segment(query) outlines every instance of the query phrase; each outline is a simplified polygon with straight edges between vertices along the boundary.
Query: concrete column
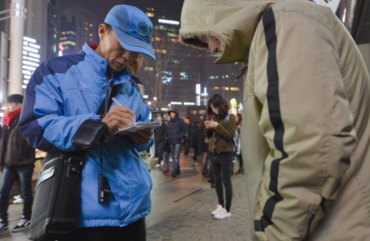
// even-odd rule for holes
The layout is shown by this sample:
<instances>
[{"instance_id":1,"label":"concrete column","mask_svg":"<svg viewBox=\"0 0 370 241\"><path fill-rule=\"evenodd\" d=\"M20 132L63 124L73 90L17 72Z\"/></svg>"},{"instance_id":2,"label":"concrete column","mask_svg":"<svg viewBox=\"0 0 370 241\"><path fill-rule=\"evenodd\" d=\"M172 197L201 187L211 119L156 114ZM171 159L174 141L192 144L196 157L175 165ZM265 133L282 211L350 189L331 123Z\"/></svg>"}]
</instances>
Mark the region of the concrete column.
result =
<instances>
[{"instance_id":1,"label":"concrete column","mask_svg":"<svg viewBox=\"0 0 370 241\"><path fill-rule=\"evenodd\" d=\"M11 11L10 32L10 51L9 74L9 85L8 93L9 95L14 94L23 94L22 85L23 80L22 67L22 60L23 40L25 16L25 0L12 0L11 3L12 13Z\"/></svg>"}]
</instances>

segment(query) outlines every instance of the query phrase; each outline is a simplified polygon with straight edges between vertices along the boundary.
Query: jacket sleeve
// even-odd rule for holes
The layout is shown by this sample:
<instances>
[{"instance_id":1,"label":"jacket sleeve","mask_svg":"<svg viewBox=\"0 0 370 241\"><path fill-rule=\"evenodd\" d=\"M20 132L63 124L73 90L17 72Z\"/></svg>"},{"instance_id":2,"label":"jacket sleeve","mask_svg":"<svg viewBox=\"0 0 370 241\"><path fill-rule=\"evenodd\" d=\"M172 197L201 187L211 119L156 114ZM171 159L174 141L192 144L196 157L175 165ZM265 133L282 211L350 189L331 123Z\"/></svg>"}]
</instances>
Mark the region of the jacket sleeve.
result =
<instances>
[{"instance_id":1,"label":"jacket sleeve","mask_svg":"<svg viewBox=\"0 0 370 241\"><path fill-rule=\"evenodd\" d=\"M223 138L229 141L233 139L235 137L236 127L236 116L232 114L229 115L229 120L226 127L223 125L219 123L219 124L215 129Z\"/></svg>"},{"instance_id":2,"label":"jacket sleeve","mask_svg":"<svg viewBox=\"0 0 370 241\"><path fill-rule=\"evenodd\" d=\"M310 235L324 215L326 210L336 199L343 182L344 174L349 165L356 141L356 134L353 124L353 119L340 70L338 53L334 36L326 25L310 17L294 11L288 12L279 11L274 12L272 7L267 10L257 28L252 45L255 60L254 93L263 106L259 123L260 130L270 147L270 151L265 161L262 182L255 205L254 222L255 238L259 240L303 240ZM323 8L324 15L331 14L330 9Z\"/></svg>"},{"instance_id":3,"label":"jacket sleeve","mask_svg":"<svg viewBox=\"0 0 370 241\"><path fill-rule=\"evenodd\" d=\"M19 129L22 134L30 145L41 150L48 152L73 151L75 150L71 143L72 138L79 127L86 119L99 119L99 116L94 113L84 114L73 116L65 116L63 107L64 105L63 97L60 86L58 76L45 62L38 67L33 74L27 87L19 124Z\"/></svg>"}]
</instances>

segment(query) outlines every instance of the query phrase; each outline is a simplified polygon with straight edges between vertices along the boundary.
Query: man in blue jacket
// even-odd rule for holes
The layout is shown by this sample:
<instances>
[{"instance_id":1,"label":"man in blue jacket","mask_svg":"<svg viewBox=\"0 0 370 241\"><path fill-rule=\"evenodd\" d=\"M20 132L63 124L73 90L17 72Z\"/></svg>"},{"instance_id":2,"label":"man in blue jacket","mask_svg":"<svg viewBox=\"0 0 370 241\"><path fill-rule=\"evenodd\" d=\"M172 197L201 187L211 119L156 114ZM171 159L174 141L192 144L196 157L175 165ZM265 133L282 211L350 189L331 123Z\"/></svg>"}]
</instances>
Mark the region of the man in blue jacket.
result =
<instances>
[{"instance_id":1,"label":"man in blue jacket","mask_svg":"<svg viewBox=\"0 0 370 241\"><path fill-rule=\"evenodd\" d=\"M143 55L155 59L151 43L152 24L148 17L142 11L135 7L127 5L117 5L110 10L103 23L99 25L98 33L100 40L100 44L85 43L80 54L54 58L44 62L35 71L27 87L19 128L22 134L33 147L49 152L70 152L75 150L71 143L72 138L82 123L89 119L102 121L107 125L109 133L113 133L119 129L137 121L149 122L149 111L137 89L131 83L131 78L127 66L136 61ZM78 226L65 240L146 240L145 225L145 218L151 211L150 191L153 184L148 171L140 157L138 151L146 150L153 143L152 136L154 132L150 129L124 136L115 136L113 141L97 145L86 153L86 160L82 175L80 197L80 216ZM112 104L107 114L103 116L95 114L100 105L113 85L121 85L115 97L121 105ZM109 203L99 204L97 193L98 187L98 177L101 170L107 179L112 192ZM102 165L99 161L102 154Z\"/></svg>"},{"instance_id":2,"label":"man in blue jacket","mask_svg":"<svg viewBox=\"0 0 370 241\"><path fill-rule=\"evenodd\" d=\"M172 177L176 177L180 172L179 159L181 148L182 140L184 137L186 132L186 128L184 120L180 118L178 112L176 108L172 108L168 113L169 117L170 115L170 120L167 124L165 137L170 146L171 150L171 154L173 159L173 164Z\"/></svg>"}]
</instances>

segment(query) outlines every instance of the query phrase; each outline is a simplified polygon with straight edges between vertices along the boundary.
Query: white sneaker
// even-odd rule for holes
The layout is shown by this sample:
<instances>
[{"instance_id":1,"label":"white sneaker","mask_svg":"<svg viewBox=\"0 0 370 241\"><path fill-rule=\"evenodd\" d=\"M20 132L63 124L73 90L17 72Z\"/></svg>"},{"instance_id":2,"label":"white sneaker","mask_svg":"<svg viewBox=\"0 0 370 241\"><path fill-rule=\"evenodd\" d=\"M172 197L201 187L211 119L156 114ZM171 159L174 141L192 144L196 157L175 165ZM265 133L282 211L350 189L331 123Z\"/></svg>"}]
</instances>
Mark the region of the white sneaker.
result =
<instances>
[{"instance_id":1,"label":"white sneaker","mask_svg":"<svg viewBox=\"0 0 370 241\"><path fill-rule=\"evenodd\" d=\"M155 167L155 168L160 167L160 164L156 164Z\"/></svg>"},{"instance_id":2,"label":"white sneaker","mask_svg":"<svg viewBox=\"0 0 370 241\"><path fill-rule=\"evenodd\" d=\"M20 198L21 199L17 199L13 201L13 204L23 204L24 203L24 199Z\"/></svg>"},{"instance_id":3,"label":"white sneaker","mask_svg":"<svg viewBox=\"0 0 370 241\"><path fill-rule=\"evenodd\" d=\"M164 161L161 161L161 164L159 165L163 166L164 165Z\"/></svg>"},{"instance_id":4,"label":"white sneaker","mask_svg":"<svg viewBox=\"0 0 370 241\"><path fill-rule=\"evenodd\" d=\"M217 205L217 207L214 211L213 210L211 214L214 215L218 214L219 213L223 210L225 209L220 205Z\"/></svg>"},{"instance_id":5,"label":"white sneaker","mask_svg":"<svg viewBox=\"0 0 370 241\"><path fill-rule=\"evenodd\" d=\"M22 199L21 196L22 195L16 195L18 196L14 196L13 199Z\"/></svg>"},{"instance_id":6,"label":"white sneaker","mask_svg":"<svg viewBox=\"0 0 370 241\"><path fill-rule=\"evenodd\" d=\"M224 209L218 213L215 215L214 214L214 218L219 219L219 220L231 217L231 212L227 212L227 211L228 210Z\"/></svg>"}]
</instances>

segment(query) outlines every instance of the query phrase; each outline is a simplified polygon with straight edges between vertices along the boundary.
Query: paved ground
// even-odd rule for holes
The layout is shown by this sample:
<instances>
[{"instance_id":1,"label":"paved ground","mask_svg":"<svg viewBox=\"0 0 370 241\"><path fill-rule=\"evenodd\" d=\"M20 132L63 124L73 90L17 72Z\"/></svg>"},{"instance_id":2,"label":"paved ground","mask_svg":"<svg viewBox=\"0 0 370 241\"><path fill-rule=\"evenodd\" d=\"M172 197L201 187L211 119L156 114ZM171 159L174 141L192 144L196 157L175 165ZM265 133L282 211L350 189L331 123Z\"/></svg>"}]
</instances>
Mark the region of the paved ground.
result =
<instances>
[{"instance_id":1,"label":"paved ground","mask_svg":"<svg viewBox=\"0 0 370 241\"><path fill-rule=\"evenodd\" d=\"M215 220L210 213L216 208L217 200L215 189L211 188L206 178L201 177L201 165L193 167L190 165L191 156L185 158L181 153L181 174L173 179L170 174L163 175L160 168L153 168L151 174L153 181L153 187L151 195L152 199L152 213L146 218L147 226L148 241L167 241L188 240L195 241L199 240L206 241L212 241L227 240L235 241L250 240L249 236L248 217L248 205L243 175L233 175L232 178L234 193L231 211L233 217L223 220ZM0 241L22 241L27 240L27 229L26 231L13 234L10 232L0 235ZM10 220L10 227L15 226L19 220L22 209L22 205L15 205L11 204L9 208ZM156 164L155 160L152 160L152 167Z\"/></svg>"}]
</instances>

